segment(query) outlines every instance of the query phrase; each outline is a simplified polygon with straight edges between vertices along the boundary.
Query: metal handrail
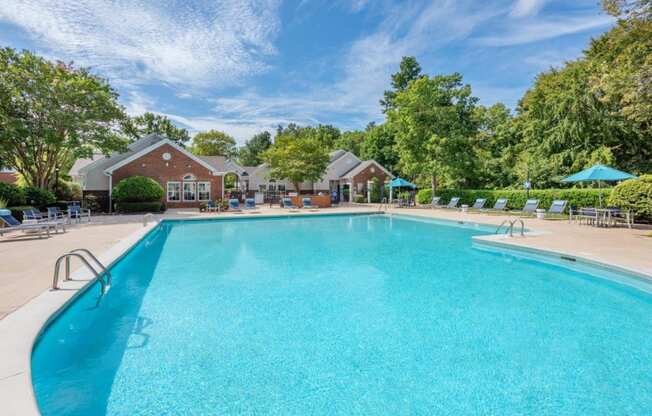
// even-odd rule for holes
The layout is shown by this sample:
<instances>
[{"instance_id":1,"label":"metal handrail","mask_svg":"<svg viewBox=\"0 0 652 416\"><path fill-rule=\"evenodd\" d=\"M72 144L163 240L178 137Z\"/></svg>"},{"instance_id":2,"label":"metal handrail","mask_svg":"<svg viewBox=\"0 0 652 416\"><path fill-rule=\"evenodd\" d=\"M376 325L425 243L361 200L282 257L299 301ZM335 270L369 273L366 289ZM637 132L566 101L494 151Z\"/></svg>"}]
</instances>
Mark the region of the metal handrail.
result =
<instances>
[{"instance_id":1,"label":"metal handrail","mask_svg":"<svg viewBox=\"0 0 652 416\"><path fill-rule=\"evenodd\" d=\"M498 227L495 232L495 234L498 234L501 229L504 225L508 224L508 227L506 229L506 235L508 232L510 237L513 237L513 231L514 225L518 222L520 222L521 226L520 236L524 236L524 222L521 218L517 218L515 219L507 219L502 222Z\"/></svg>"},{"instance_id":2,"label":"metal handrail","mask_svg":"<svg viewBox=\"0 0 652 416\"><path fill-rule=\"evenodd\" d=\"M101 268L102 272L106 275L107 281L106 283L109 288L112 283L112 277L110 272L97 258L94 254L87 249L83 248L78 248L70 251L69 253L83 252L84 253L91 257L92 260ZM69 270L69 260L67 260L67 267Z\"/></svg>"},{"instance_id":3,"label":"metal handrail","mask_svg":"<svg viewBox=\"0 0 652 416\"><path fill-rule=\"evenodd\" d=\"M95 275L95 279L100 281L102 295L106 293L107 287L106 282L102 279L100 274L90 264L85 257L78 253L66 253L58 258L55 264L55 271L53 281L53 290L58 290L59 288L58 284L59 276L60 265L62 260L72 257L76 257L80 259L93 273ZM65 280L69 280L69 267L67 267L67 274Z\"/></svg>"},{"instance_id":4,"label":"metal handrail","mask_svg":"<svg viewBox=\"0 0 652 416\"><path fill-rule=\"evenodd\" d=\"M152 217L155 221L159 222L158 221L155 216L151 213L145 213L143 217L143 225L144 227L147 226L148 222L148 218Z\"/></svg>"}]
</instances>

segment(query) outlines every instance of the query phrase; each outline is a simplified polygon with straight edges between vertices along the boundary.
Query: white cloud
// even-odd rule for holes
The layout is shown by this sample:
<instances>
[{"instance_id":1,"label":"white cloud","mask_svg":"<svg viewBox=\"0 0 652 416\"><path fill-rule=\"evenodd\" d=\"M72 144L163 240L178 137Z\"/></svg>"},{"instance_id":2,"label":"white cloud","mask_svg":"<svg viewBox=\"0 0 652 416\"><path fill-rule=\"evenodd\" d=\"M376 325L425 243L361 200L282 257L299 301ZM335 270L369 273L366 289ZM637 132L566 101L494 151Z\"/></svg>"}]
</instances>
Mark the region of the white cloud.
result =
<instances>
[{"instance_id":1,"label":"white cloud","mask_svg":"<svg viewBox=\"0 0 652 416\"><path fill-rule=\"evenodd\" d=\"M515 17L523 17L527 16L536 15L542 8L547 0L517 0L514 4L510 13L510 16Z\"/></svg>"},{"instance_id":2,"label":"white cloud","mask_svg":"<svg viewBox=\"0 0 652 416\"><path fill-rule=\"evenodd\" d=\"M123 0L109 2L102 0L60 0L55 3L45 0L5 0L0 11L0 19L22 27L35 39L36 45L47 53L54 50L61 59L70 59L99 70L110 77L133 82L163 82L177 84L222 86L234 83L249 75L263 71L266 67L265 58L276 52L272 43L279 28L278 0L230 0L218 2L204 1L194 7L179 1Z\"/></svg>"},{"instance_id":3,"label":"white cloud","mask_svg":"<svg viewBox=\"0 0 652 416\"><path fill-rule=\"evenodd\" d=\"M608 26L614 22L614 18L604 15L597 15L593 16L581 16L549 18L545 20L536 20L510 25L506 25L506 29L503 34L482 37L477 39L478 44L484 46L505 46L525 44L546 40Z\"/></svg>"}]
</instances>

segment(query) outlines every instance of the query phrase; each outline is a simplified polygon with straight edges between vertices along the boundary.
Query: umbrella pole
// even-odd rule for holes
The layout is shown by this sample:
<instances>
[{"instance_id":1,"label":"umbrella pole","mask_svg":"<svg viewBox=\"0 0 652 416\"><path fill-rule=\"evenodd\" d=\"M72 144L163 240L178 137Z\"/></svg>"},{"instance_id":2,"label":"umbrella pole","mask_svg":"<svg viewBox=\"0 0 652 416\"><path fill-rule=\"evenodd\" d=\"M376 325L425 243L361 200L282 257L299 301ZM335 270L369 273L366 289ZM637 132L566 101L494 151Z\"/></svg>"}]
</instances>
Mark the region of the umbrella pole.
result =
<instances>
[{"instance_id":1,"label":"umbrella pole","mask_svg":"<svg viewBox=\"0 0 652 416\"><path fill-rule=\"evenodd\" d=\"M598 180L599 194L599 205L601 209L602 207L602 194L601 181Z\"/></svg>"}]
</instances>

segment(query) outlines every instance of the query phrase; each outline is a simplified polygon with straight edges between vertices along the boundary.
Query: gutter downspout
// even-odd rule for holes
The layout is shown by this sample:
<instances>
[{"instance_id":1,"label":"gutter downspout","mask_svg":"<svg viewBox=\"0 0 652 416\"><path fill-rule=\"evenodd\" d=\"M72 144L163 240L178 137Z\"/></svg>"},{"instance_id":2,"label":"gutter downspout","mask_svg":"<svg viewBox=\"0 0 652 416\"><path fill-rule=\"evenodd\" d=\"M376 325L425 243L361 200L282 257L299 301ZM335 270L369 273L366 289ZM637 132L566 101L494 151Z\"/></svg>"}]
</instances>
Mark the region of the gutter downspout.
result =
<instances>
[{"instance_id":1,"label":"gutter downspout","mask_svg":"<svg viewBox=\"0 0 652 416\"><path fill-rule=\"evenodd\" d=\"M105 170L104 174L109 177L109 214L113 213L112 212L112 173L106 172Z\"/></svg>"}]
</instances>

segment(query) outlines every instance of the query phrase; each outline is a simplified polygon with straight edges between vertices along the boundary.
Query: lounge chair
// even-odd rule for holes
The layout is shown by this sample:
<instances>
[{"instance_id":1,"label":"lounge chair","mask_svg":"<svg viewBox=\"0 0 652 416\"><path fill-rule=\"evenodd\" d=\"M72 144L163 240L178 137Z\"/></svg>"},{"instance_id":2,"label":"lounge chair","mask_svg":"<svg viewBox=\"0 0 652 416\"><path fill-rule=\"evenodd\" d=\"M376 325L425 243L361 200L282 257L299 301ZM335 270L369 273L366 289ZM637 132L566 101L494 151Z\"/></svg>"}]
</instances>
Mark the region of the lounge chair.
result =
<instances>
[{"instance_id":1,"label":"lounge chair","mask_svg":"<svg viewBox=\"0 0 652 416\"><path fill-rule=\"evenodd\" d=\"M292 210L298 209L298 207L297 206L293 204L292 199L288 197L284 197L282 200L283 204L283 207Z\"/></svg>"},{"instance_id":2,"label":"lounge chair","mask_svg":"<svg viewBox=\"0 0 652 416\"><path fill-rule=\"evenodd\" d=\"M40 239L44 233L49 237L50 233L49 232L51 228L55 227L55 231L59 225L47 222L22 223L19 221L12 215L10 210L4 209L0 209L0 221L4 226L0 228L0 236L4 235L5 232L14 231L22 231L26 233L31 232L38 232Z\"/></svg>"},{"instance_id":3,"label":"lounge chair","mask_svg":"<svg viewBox=\"0 0 652 416\"><path fill-rule=\"evenodd\" d=\"M497 199L493 207L492 208L481 210L484 211L505 211L507 207L508 202L508 198L501 198Z\"/></svg>"},{"instance_id":4,"label":"lounge chair","mask_svg":"<svg viewBox=\"0 0 652 416\"><path fill-rule=\"evenodd\" d=\"M245 201L244 209L247 211L251 211L253 213L259 211L254 211L258 208L256 206L255 199L253 198L246 198Z\"/></svg>"},{"instance_id":5,"label":"lounge chair","mask_svg":"<svg viewBox=\"0 0 652 416\"><path fill-rule=\"evenodd\" d=\"M563 215L564 212L568 201L566 200L553 200L553 201L546 213L546 215Z\"/></svg>"},{"instance_id":6,"label":"lounge chair","mask_svg":"<svg viewBox=\"0 0 652 416\"><path fill-rule=\"evenodd\" d=\"M218 207L213 200L209 200L207 201L206 210L207 212L218 211Z\"/></svg>"},{"instance_id":7,"label":"lounge chair","mask_svg":"<svg viewBox=\"0 0 652 416\"><path fill-rule=\"evenodd\" d=\"M230 199L229 202L229 211L234 212L241 212L242 210L240 209L239 200L237 199Z\"/></svg>"},{"instance_id":8,"label":"lounge chair","mask_svg":"<svg viewBox=\"0 0 652 416\"><path fill-rule=\"evenodd\" d=\"M459 203L460 199L459 197L453 197L446 206L443 206L443 208L450 209L456 209Z\"/></svg>"},{"instance_id":9,"label":"lounge chair","mask_svg":"<svg viewBox=\"0 0 652 416\"><path fill-rule=\"evenodd\" d=\"M477 198L473 205L469 208L472 210L482 210L486 202L486 198Z\"/></svg>"},{"instance_id":10,"label":"lounge chair","mask_svg":"<svg viewBox=\"0 0 652 416\"><path fill-rule=\"evenodd\" d=\"M575 215L579 222L579 224L585 223L591 225L599 225L599 218L597 209L592 207L581 207Z\"/></svg>"},{"instance_id":11,"label":"lounge chair","mask_svg":"<svg viewBox=\"0 0 652 416\"><path fill-rule=\"evenodd\" d=\"M437 208L441 207L440 203L441 197L433 197L431 203L431 207L433 208Z\"/></svg>"},{"instance_id":12,"label":"lounge chair","mask_svg":"<svg viewBox=\"0 0 652 416\"><path fill-rule=\"evenodd\" d=\"M539 199L528 199L525 204L521 211L522 214L531 215L533 215L538 207L539 203Z\"/></svg>"},{"instance_id":13,"label":"lounge chair","mask_svg":"<svg viewBox=\"0 0 652 416\"><path fill-rule=\"evenodd\" d=\"M39 222L44 222L48 221L39 210L32 208L28 210L23 210L23 220L29 220Z\"/></svg>"},{"instance_id":14,"label":"lounge chair","mask_svg":"<svg viewBox=\"0 0 652 416\"><path fill-rule=\"evenodd\" d=\"M305 209L315 210L319 207L312 204L311 198L307 197L303 198L302 199L302 207Z\"/></svg>"},{"instance_id":15,"label":"lounge chair","mask_svg":"<svg viewBox=\"0 0 652 416\"><path fill-rule=\"evenodd\" d=\"M66 217L65 213L55 206L56 207L47 207L48 219L50 221L61 221L61 220L65 221Z\"/></svg>"},{"instance_id":16,"label":"lounge chair","mask_svg":"<svg viewBox=\"0 0 652 416\"><path fill-rule=\"evenodd\" d=\"M69 205L68 208L68 216L71 221L74 220L81 223L82 218L87 218L89 223L91 222L91 209L83 209L78 205Z\"/></svg>"}]
</instances>

